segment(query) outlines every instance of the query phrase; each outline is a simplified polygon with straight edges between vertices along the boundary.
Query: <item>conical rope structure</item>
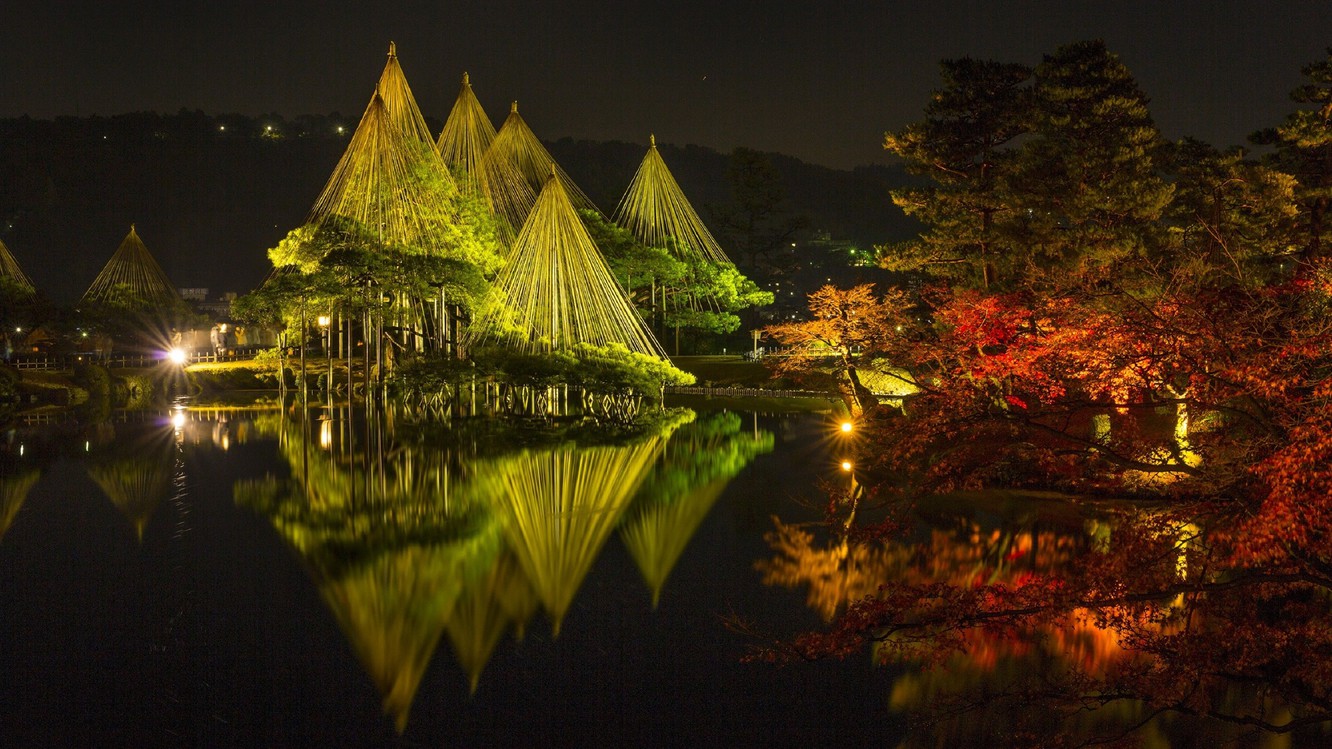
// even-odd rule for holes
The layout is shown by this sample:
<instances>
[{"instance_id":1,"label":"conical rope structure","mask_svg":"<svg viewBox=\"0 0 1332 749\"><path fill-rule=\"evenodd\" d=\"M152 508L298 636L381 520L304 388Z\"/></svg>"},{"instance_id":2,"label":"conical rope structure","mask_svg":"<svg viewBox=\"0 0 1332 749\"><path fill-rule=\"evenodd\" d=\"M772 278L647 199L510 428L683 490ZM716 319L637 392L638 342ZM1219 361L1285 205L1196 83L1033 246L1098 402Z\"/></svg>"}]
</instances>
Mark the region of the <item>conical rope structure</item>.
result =
<instances>
[{"instance_id":1,"label":"conical rope structure","mask_svg":"<svg viewBox=\"0 0 1332 749\"><path fill-rule=\"evenodd\" d=\"M653 134L650 138L650 147L619 203L613 219L648 247L670 246L678 253L690 253L714 263L730 263L729 259L689 202L660 155ZM674 244L667 241L674 238Z\"/></svg>"},{"instance_id":2,"label":"conical rope structure","mask_svg":"<svg viewBox=\"0 0 1332 749\"><path fill-rule=\"evenodd\" d=\"M666 354L625 296L570 202L562 182L551 175L514 244L507 264L497 277L493 295L467 333L468 346L493 340L529 353L569 349L582 342L602 346L616 343L631 351L666 360Z\"/></svg>"},{"instance_id":3,"label":"conical rope structure","mask_svg":"<svg viewBox=\"0 0 1332 749\"><path fill-rule=\"evenodd\" d=\"M441 158L454 174L465 178L468 189L481 190L481 172L484 155L496 136L496 130L473 91L468 74L464 72L460 91L437 141L437 149Z\"/></svg>"},{"instance_id":4,"label":"conical rope structure","mask_svg":"<svg viewBox=\"0 0 1332 749\"><path fill-rule=\"evenodd\" d=\"M8 247L0 240L0 279L6 280L11 288L15 291L29 297L35 295L35 288L30 280L23 271Z\"/></svg>"},{"instance_id":5,"label":"conical rope structure","mask_svg":"<svg viewBox=\"0 0 1332 749\"><path fill-rule=\"evenodd\" d=\"M534 198L554 171L576 208L599 211L595 205L573 182L556 162L519 114L517 102L512 102L510 113L487 150L482 162L482 185L493 211L507 220L515 227L522 226L533 206Z\"/></svg>"},{"instance_id":6,"label":"conical rope structure","mask_svg":"<svg viewBox=\"0 0 1332 749\"><path fill-rule=\"evenodd\" d=\"M655 435L628 446L580 448L572 445L551 450L531 451L495 462L487 473L497 486L492 500L499 515L506 539L552 622L553 632L557 636L570 604L601 549L662 450L665 438Z\"/></svg>"},{"instance_id":7,"label":"conical rope structure","mask_svg":"<svg viewBox=\"0 0 1332 749\"><path fill-rule=\"evenodd\" d=\"M106 265L92 283L81 299L80 304L97 303L120 303L127 302L161 305L179 304L181 299L177 291L137 234L135 226L131 225L130 231Z\"/></svg>"},{"instance_id":8,"label":"conical rope structure","mask_svg":"<svg viewBox=\"0 0 1332 749\"><path fill-rule=\"evenodd\" d=\"M435 140L413 95L396 56L396 45L391 41L386 65L376 86L376 92L383 100L397 129L407 137L434 147Z\"/></svg>"}]
</instances>

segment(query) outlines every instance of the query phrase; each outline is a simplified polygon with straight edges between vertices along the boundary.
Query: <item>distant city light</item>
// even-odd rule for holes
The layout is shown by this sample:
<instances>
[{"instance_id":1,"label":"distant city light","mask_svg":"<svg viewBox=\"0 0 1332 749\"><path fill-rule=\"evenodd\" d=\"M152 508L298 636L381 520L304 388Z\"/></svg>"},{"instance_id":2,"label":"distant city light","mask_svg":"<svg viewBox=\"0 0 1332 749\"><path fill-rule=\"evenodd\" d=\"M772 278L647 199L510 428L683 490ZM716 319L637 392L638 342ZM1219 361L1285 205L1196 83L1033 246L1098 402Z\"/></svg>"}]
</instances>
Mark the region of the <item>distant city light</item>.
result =
<instances>
[{"instance_id":1,"label":"distant city light","mask_svg":"<svg viewBox=\"0 0 1332 749\"><path fill-rule=\"evenodd\" d=\"M219 131L225 131L226 129L225 125L219 125Z\"/></svg>"},{"instance_id":2,"label":"distant city light","mask_svg":"<svg viewBox=\"0 0 1332 749\"><path fill-rule=\"evenodd\" d=\"M336 128L338 134L343 134L344 132L344 127L340 125Z\"/></svg>"}]
</instances>

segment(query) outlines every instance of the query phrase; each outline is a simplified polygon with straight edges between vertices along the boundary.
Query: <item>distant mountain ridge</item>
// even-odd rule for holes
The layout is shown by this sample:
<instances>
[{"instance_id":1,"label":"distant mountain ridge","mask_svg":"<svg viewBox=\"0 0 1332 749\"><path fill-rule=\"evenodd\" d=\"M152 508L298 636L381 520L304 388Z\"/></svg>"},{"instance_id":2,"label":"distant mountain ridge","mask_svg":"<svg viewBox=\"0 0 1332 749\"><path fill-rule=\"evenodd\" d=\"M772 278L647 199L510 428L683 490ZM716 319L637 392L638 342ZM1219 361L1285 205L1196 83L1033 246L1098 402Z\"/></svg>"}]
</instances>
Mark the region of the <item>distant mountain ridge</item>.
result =
<instances>
[{"instance_id":1,"label":"distant mountain ridge","mask_svg":"<svg viewBox=\"0 0 1332 749\"><path fill-rule=\"evenodd\" d=\"M260 282L269 269L265 251L302 222L341 154L357 118L334 114L296 117L213 115L183 110L175 115L147 113L48 120L0 119L0 235L39 290L60 303L78 298L109 258L132 222L175 286L246 292ZM849 171L811 165L781 154L768 154L771 164L785 179L791 211L809 216L809 227L864 246L909 237L913 226L889 200L888 190L909 180L899 168L868 166ZM564 140L546 143L553 156L606 214L611 213L645 153L647 144ZM660 151L687 196L707 222L711 206L729 202L728 155L701 146L659 143Z\"/></svg>"}]
</instances>

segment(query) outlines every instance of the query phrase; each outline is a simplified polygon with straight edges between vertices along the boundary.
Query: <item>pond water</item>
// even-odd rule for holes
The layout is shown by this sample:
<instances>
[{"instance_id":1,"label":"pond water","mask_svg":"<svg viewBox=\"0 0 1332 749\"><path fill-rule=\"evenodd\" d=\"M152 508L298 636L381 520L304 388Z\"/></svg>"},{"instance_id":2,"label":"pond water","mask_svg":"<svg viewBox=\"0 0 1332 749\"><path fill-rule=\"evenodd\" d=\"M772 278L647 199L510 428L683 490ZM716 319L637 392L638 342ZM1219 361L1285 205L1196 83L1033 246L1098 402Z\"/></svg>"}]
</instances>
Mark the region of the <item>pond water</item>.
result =
<instances>
[{"instance_id":1,"label":"pond water","mask_svg":"<svg viewBox=\"0 0 1332 749\"><path fill-rule=\"evenodd\" d=\"M774 556L767 540L776 515L788 523L819 518L824 481L837 480L838 444L823 413L761 414L693 407L635 434L510 428L488 418L420 425L404 414L273 405L268 408L118 415L106 423L19 426L5 434L0 454L0 741L7 746L449 746L893 745L903 738L906 722L888 707L900 667L874 668L866 657L781 668L742 662L749 640L725 626L732 615L784 634L820 627L824 618L803 589L767 584L755 565Z\"/></svg>"}]
</instances>

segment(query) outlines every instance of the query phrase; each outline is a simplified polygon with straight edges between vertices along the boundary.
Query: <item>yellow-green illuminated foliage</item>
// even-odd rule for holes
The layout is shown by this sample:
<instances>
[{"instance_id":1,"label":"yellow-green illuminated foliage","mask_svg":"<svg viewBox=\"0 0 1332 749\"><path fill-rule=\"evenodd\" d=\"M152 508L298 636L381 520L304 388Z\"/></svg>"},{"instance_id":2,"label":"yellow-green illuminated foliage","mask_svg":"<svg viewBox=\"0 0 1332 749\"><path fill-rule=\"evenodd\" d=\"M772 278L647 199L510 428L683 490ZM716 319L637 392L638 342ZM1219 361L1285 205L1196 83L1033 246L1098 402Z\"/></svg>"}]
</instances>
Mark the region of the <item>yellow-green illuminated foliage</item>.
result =
<instances>
[{"instance_id":1,"label":"yellow-green illuminated foliage","mask_svg":"<svg viewBox=\"0 0 1332 749\"><path fill-rule=\"evenodd\" d=\"M3 241L0 241L0 280L7 281L4 287L28 296L35 295L35 288Z\"/></svg>"},{"instance_id":2,"label":"yellow-green illuminated foliage","mask_svg":"<svg viewBox=\"0 0 1332 749\"><path fill-rule=\"evenodd\" d=\"M0 539L2 539L14 521L28 494L40 477L40 471L33 469L28 471L18 472L14 475L7 475L0 479Z\"/></svg>"},{"instance_id":3,"label":"yellow-green illuminated foliage","mask_svg":"<svg viewBox=\"0 0 1332 749\"><path fill-rule=\"evenodd\" d=\"M438 139L437 149L443 161L464 183L469 189L480 190L482 161L484 155L497 135L494 127L474 93L468 75L464 73L460 91Z\"/></svg>"},{"instance_id":4,"label":"yellow-green illuminated foliage","mask_svg":"<svg viewBox=\"0 0 1332 749\"><path fill-rule=\"evenodd\" d=\"M618 344L633 352L665 359L664 351L627 300L574 209L560 180L551 176L515 242L506 265L496 280L494 298L483 308L468 334L469 346L494 339L528 354L570 349L581 342L602 346Z\"/></svg>"},{"instance_id":5,"label":"yellow-green illuminated foliage","mask_svg":"<svg viewBox=\"0 0 1332 749\"><path fill-rule=\"evenodd\" d=\"M650 136L650 147L615 211L615 221L627 229L643 244L650 247L668 246L682 254L693 254L702 259L716 263L730 263L729 259L690 204L662 158L655 144L655 136Z\"/></svg>"},{"instance_id":6,"label":"yellow-green illuminated foliage","mask_svg":"<svg viewBox=\"0 0 1332 749\"><path fill-rule=\"evenodd\" d=\"M81 299L80 304L112 304L128 301L140 304L165 305L178 305L181 301L176 290L137 234L132 224L130 231L106 265L92 283Z\"/></svg>"},{"instance_id":7,"label":"yellow-green illuminated foliage","mask_svg":"<svg viewBox=\"0 0 1332 749\"><path fill-rule=\"evenodd\" d=\"M285 483L275 479L241 482L234 489L238 501L265 515L310 566L323 595L360 660L382 693L385 713L393 716L400 732L405 728L415 693L462 592L490 574L501 551L500 525L468 496L467 481L460 481L445 451L426 451L392 447L373 457L363 451L341 451L342 442L331 440L328 449L313 446L310 422L289 421L279 417L255 421L261 431L276 434L293 479ZM383 434L370 437L382 446Z\"/></svg>"},{"instance_id":8,"label":"yellow-green illuminated foliage","mask_svg":"<svg viewBox=\"0 0 1332 749\"><path fill-rule=\"evenodd\" d=\"M537 196L554 171L573 204L580 209L598 210L589 198L581 191L558 165L518 113L517 102L513 102L509 116L501 127L482 160L482 186L494 212L506 219L514 228L523 226L535 202Z\"/></svg>"},{"instance_id":9,"label":"yellow-green illuminated foliage","mask_svg":"<svg viewBox=\"0 0 1332 749\"><path fill-rule=\"evenodd\" d=\"M269 254L276 266L299 265L307 273L323 258L326 248L313 240L319 228L333 220L358 224L384 246L396 247L406 252L471 263L483 274L493 274L498 268L501 237L479 200L470 199L460 193L438 152L392 52L387 67L342 157L312 209L306 226L293 232Z\"/></svg>"},{"instance_id":10,"label":"yellow-green illuminated foliage","mask_svg":"<svg viewBox=\"0 0 1332 749\"><path fill-rule=\"evenodd\" d=\"M504 535L553 624L556 636L573 598L599 552L662 450L666 438L655 435L630 445L581 448L571 445L551 450L530 451L494 462L485 473L493 488L486 492L500 517Z\"/></svg>"}]
</instances>

